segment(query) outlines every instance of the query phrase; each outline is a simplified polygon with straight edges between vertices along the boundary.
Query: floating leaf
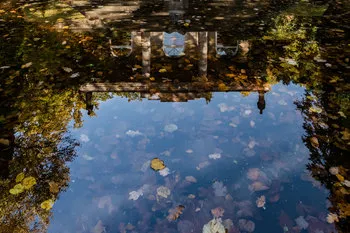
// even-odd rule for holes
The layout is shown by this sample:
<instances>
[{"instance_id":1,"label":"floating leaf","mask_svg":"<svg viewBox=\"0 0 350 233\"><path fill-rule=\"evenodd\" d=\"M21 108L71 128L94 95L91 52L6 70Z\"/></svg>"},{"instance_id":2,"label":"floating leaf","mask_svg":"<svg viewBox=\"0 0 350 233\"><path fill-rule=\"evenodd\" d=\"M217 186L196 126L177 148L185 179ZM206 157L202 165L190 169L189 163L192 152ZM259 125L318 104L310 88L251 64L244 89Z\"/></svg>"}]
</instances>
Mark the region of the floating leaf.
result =
<instances>
[{"instance_id":1,"label":"floating leaf","mask_svg":"<svg viewBox=\"0 0 350 233\"><path fill-rule=\"evenodd\" d=\"M224 225L222 223L221 218L215 218L213 219L203 226L203 228L202 233L225 233L226 231Z\"/></svg>"},{"instance_id":2,"label":"floating leaf","mask_svg":"<svg viewBox=\"0 0 350 233\"><path fill-rule=\"evenodd\" d=\"M346 118L347 118L345 114L341 111L338 112L338 113L341 117Z\"/></svg>"},{"instance_id":3,"label":"floating leaf","mask_svg":"<svg viewBox=\"0 0 350 233\"><path fill-rule=\"evenodd\" d=\"M51 199L49 199L41 203L41 205L40 205L42 209L46 210L50 210L52 207L54 203L55 202Z\"/></svg>"},{"instance_id":4,"label":"floating leaf","mask_svg":"<svg viewBox=\"0 0 350 233\"><path fill-rule=\"evenodd\" d=\"M345 179L342 175L338 174L336 174L336 176L340 182L343 182Z\"/></svg>"},{"instance_id":5,"label":"floating leaf","mask_svg":"<svg viewBox=\"0 0 350 233\"><path fill-rule=\"evenodd\" d=\"M26 68L30 68L28 67L32 66L33 63L31 62L29 62L21 66L22 69Z\"/></svg>"},{"instance_id":6,"label":"floating leaf","mask_svg":"<svg viewBox=\"0 0 350 233\"><path fill-rule=\"evenodd\" d=\"M164 73L168 71L167 70L163 68L159 70L160 73Z\"/></svg>"},{"instance_id":7,"label":"floating leaf","mask_svg":"<svg viewBox=\"0 0 350 233\"><path fill-rule=\"evenodd\" d=\"M218 90L221 91L227 91L228 89L228 88L224 83L220 83L218 86Z\"/></svg>"},{"instance_id":8,"label":"floating leaf","mask_svg":"<svg viewBox=\"0 0 350 233\"><path fill-rule=\"evenodd\" d=\"M223 208L219 207L216 208L211 210L211 212L213 216L214 217L216 218L223 217L224 212L225 212Z\"/></svg>"},{"instance_id":9,"label":"floating leaf","mask_svg":"<svg viewBox=\"0 0 350 233\"><path fill-rule=\"evenodd\" d=\"M9 192L14 195L17 195L23 192L24 190L24 186L23 188L22 184L16 184Z\"/></svg>"},{"instance_id":10,"label":"floating leaf","mask_svg":"<svg viewBox=\"0 0 350 233\"><path fill-rule=\"evenodd\" d=\"M182 214L184 209L185 209L185 206L181 205L179 205L174 208L171 209L167 212L169 213L167 217L168 220L170 221L174 221L178 219L181 214Z\"/></svg>"},{"instance_id":11,"label":"floating leaf","mask_svg":"<svg viewBox=\"0 0 350 233\"><path fill-rule=\"evenodd\" d=\"M310 140L311 144L314 148L318 148L319 147L319 143L317 138L315 137L311 137Z\"/></svg>"},{"instance_id":12,"label":"floating leaf","mask_svg":"<svg viewBox=\"0 0 350 233\"><path fill-rule=\"evenodd\" d=\"M25 189L29 189L33 187L36 183L36 179L35 178L30 176L31 177L24 178L22 182L22 184Z\"/></svg>"},{"instance_id":13,"label":"floating leaf","mask_svg":"<svg viewBox=\"0 0 350 233\"><path fill-rule=\"evenodd\" d=\"M23 172L19 173L16 177L16 181L17 183L21 182L24 178L25 176Z\"/></svg>"},{"instance_id":14,"label":"floating leaf","mask_svg":"<svg viewBox=\"0 0 350 233\"><path fill-rule=\"evenodd\" d=\"M260 196L256 201L256 204L258 208L264 208L265 210L266 199L264 195Z\"/></svg>"},{"instance_id":15,"label":"floating leaf","mask_svg":"<svg viewBox=\"0 0 350 233\"><path fill-rule=\"evenodd\" d=\"M7 139L5 139L1 138L0 140L0 144L4 145L5 146L9 146L10 145L10 141Z\"/></svg>"},{"instance_id":16,"label":"floating leaf","mask_svg":"<svg viewBox=\"0 0 350 233\"><path fill-rule=\"evenodd\" d=\"M62 68L65 72L69 73L73 71L71 68L67 67L62 67Z\"/></svg>"},{"instance_id":17,"label":"floating leaf","mask_svg":"<svg viewBox=\"0 0 350 233\"><path fill-rule=\"evenodd\" d=\"M80 73L78 72L73 74L69 77L73 78L76 78L80 76Z\"/></svg>"},{"instance_id":18,"label":"floating leaf","mask_svg":"<svg viewBox=\"0 0 350 233\"><path fill-rule=\"evenodd\" d=\"M332 175L335 175L339 174L339 168L337 167L331 167L330 166L329 171Z\"/></svg>"},{"instance_id":19,"label":"floating leaf","mask_svg":"<svg viewBox=\"0 0 350 233\"><path fill-rule=\"evenodd\" d=\"M151 162L151 168L156 171L162 170L167 166L165 166L163 161L158 158L154 158Z\"/></svg>"},{"instance_id":20,"label":"floating leaf","mask_svg":"<svg viewBox=\"0 0 350 233\"><path fill-rule=\"evenodd\" d=\"M338 222L338 220L339 222L338 215L333 213L329 213L327 216L327 218L326 218L328 223L333 224L331 223Z\"/></svg>"},{"instance_id":21,"label":"floating leaf","mask_svg":"<svg viewBox=\"0 0 350 233\"><path fill-rule=\"evenodd\" d=\"M309 110L311 112L318 113L322 113L322 109L318 107L310 107Z\"/></svg>"},{"instance_id":22,"label":"floating leaf","mask_svg":"<svg viewBox=\"0 0 350 233\"><path fill-rule=\"evenodd\" d=\"M49 181L50 191L50 192L55 194L59 192L59 187L57 183L52 181L50 183Z\"/></svg>"}]
</instances>

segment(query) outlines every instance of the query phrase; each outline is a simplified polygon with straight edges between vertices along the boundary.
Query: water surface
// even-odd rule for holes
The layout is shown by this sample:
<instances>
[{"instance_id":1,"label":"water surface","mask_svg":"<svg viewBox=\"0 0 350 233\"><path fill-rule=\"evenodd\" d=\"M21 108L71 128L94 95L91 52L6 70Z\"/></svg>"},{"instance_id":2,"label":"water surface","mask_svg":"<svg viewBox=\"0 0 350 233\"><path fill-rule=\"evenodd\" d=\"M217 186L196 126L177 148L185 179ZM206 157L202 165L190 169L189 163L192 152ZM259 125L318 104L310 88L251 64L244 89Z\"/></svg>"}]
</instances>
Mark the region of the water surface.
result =
<instances>
[{"instance_id":1,"label":"water surface","mask_svg":"<svg viewBox=\"0 0 350 233\"><path fill-rule=\"evenodd\" d=\"M349 232L350 203L349 158L349 78L350 71L349 23L350 6L347 1L195 1L190 0L172 1L131 1L109 0L105 1L15 1L0 3L0 146L0 200L1 232L99 233L108 232L157 232L161 233L222 232L305 232L314 233Z\"/></svg>"}]
</instances>

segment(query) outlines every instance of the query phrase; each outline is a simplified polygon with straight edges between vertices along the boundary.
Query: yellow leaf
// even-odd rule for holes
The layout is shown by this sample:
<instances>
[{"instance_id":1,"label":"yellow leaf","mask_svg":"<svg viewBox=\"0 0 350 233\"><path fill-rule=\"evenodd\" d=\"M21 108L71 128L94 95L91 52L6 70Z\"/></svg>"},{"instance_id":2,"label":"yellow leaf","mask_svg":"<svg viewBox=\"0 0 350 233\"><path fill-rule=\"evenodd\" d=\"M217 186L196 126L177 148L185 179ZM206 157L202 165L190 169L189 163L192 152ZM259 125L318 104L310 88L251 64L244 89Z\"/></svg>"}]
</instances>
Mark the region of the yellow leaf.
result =
<instances>
[{"instance_id":1,"label":"yellow leaf","mask_svg":"<svg viewBox=\"0 0 350 233\"><path fill-rule=\"evenodd\" d=\"M16 177L16 181L17 183L21 182L24 178L25 176L23 172L21 173L19 173Z\"/></svg>"},{"instance_id":2,"label":"yellow leaf","mask_svg":"<svg viewBox=\"0 0 350 233\"><path fill-rule=\"evenodd\" d=\"M135 65L134 68L139 69L141 69L143 67L139 65Z\"/></svg>"},{"instance_id":3,"label":"yellow leaf","mask_svg":"<svg viewBox=\"0 0 350 233\"><path fill-rule=\"evenodd\" d=\"M164 73L168 71L167 70L163 68L159 70L160 73Z\"/></svg>"},{"instance_id":4,"label":"yellow leaf","mask_svg":"<svg viewBox=\"0 0 350 233\"><path fill-rule=\"evenodd\" d=\"M314 148L318 148L319 147L319 143L317 138L315 137L311 137L310 140L311 144Z\"/></svg>"},{"instance_id":5,"label":"yellow leaf","mask_svg":"<svg viewBox=\"0 0 350 233\"><path fill-rule=\"evenodd\" d=\"M69 26L63 26L63 29L69 29Z\"/></svg>"},{"instance_id":6,"label":"yellow leaf","mask_svg":"<svg viewBox=\"0 0 350 233\"><path fill-rule=\"evenodd\" d=\"M342 175L338 174L336 174L336 176L340 182L343 182L345 179Z\"/></svg>"},{"instance_id":7,"label":"yellow leaf","mask_svg":"<svg viewBox=\"0 0 350 233\"><path fill-rule=\"evenodd\" d=\"M27 63L21 66L22 70L24 68L30 68L28 67L32 66L32 62L28 62L30 63Z\"/></svg>"},{"instance_id":8,"label":"yellow leaf","mask_svg":"<svg viewBox=\"0 0 350 233\"><path fill-rule=\"evenodd\" d=\"M155 81L155 78L154 77L150 77L150 81Z\"/></svg>"},{"instance_id":9,"label":"yellow leaf","mask_svg":"<svg viewBox=\"0 0 350 233\"><path fill-rule=\"evenodd\" d=\"M41 205L40 205L42 209L46 210L50 210L52 207L54 203L55 202L51 199L47 200L41 203Z\"/></svg>"},{"instance_id":10,"label":"yellow leaf","mask_svg":"<svg viewBox=\"0 0 350 233\"><path fill-rule=\"evenodd\" d=\"M24 178L22 182L24 188L26 189L30 189L32 187L36 184L36 180L35 178L30 176L31 177Z\"/></svg>"},{"instance_id":11,"label":"yellow leaf","mask_svg":"<svg viewBox=\"0 0 350 233\"><path fill-rule=\"evenodd\" d=\"M223 83L220 83L218 86L218 90L221 91L227 91L228 90L227 86Z\"/></svg>"},{"instance_id":12,"label":"yellow leaf","mask_svg":"<svg viewBox=\"0 0 350 233\"><path fill-rule=\"evenodd\" d=\"M154 158L151 162L151 168L156 171L164 169L167 166L165 166L163 161L158 158Z\"/></svg>"},{"instance_id":13,"label":"yellow leaf","mask_svg":"<svg viewBox=\"0 0 350 233\"><path fill-rule=\"evenodd\" d=\"M9 192L14 195L16 195L22 193L24 190L24 186L23 188L22 184L19 184L15 185L12 189L11 188Z\"/></svg>"},{"instance_id":14,"label":"yellow leaf","mask_svg":"<svg viewBox=\"0 0 350 233\"><path fill-rule=\"evenodd\" d=\"M226 74L225 76L229 78L231 78L235 77L235 74L229 73L231 74Z\"/></svg>"},{"instance_id":15,"label":"yellow leaf","mask_svg":"<svg viewBox=\"0 0 350 233\"><path fill-rule=\"evenodd\" d=\"M185 28L186 27L189 27L191 25L188 23L184 23Z\"/></svg>"}]
</instances>

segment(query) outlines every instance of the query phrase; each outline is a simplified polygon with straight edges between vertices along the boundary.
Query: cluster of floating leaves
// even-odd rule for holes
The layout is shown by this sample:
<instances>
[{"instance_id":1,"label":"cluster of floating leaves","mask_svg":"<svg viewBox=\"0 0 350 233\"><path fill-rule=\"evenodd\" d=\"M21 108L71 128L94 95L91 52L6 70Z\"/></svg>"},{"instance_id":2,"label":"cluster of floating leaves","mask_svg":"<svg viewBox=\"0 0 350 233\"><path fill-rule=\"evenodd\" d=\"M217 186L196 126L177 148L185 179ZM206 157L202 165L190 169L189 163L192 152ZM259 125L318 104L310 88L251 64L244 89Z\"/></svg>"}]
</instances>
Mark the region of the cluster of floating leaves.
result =
<instances>
[{"instance_id":1,"label":"cluster of floating leaves","mask_svg":"<svg viewBox=\"0 0 350 233\"><path fill-rule=\"evenodd\" d=\"M23 192L32 188L36 183L36 179L33 177L31 176L27 177L26 178L24 173L19 173L16 177L16 183L13 188L9 190L10 193L14 195L17 195Z\"/></svg>"}]
</instances>

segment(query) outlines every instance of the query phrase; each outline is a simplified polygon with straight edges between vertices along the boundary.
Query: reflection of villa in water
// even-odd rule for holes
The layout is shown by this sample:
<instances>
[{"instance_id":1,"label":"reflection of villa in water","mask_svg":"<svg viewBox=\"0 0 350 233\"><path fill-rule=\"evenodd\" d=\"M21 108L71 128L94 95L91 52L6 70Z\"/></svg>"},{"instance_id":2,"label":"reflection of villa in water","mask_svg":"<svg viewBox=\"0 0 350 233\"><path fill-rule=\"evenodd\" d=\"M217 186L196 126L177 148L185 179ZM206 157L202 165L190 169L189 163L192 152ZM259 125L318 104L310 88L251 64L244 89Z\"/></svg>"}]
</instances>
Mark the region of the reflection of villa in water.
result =
<instances>
[{"instance_id":1,"label":"reflection of villa in water","mask_svg":"<svg viewBox=\"0 0 350 233\"><path fill-rule=\"evenodd\" d=\"M208 57L234 56L238 53L239 46L237 40L230 45L224 45L218 42L218 32L187 32L182 34L178 32L130 32L130 40L125 44L114 44L112 40L110 41L111 45L111 53L114 57L129 56L134 56L138 55L137 53L141 51L142 57L143 74L149 77L151 70L151 56L160 57L164 56L176 58L186 55L193 56L198 56L198 71L200 76L206 76L208 67Z\"/></svg>"},{"instance_id":2,"label":"reflection of villa in water","mask_svg":"<svg viewBox=\"0 0 350 233\"><path fill-rule=\"evenodd\" d=\"M111 56L115 58L118 64L124 61L129 61L124 64L134 64L133 66L142 67L140 77L130 81L116 79L107 83L91 83L83 85L79 90L85 93L87 110L91 113L93 111L92 98L94 92L137 92L141 98L170 102L184 102L189 100L203 98L210 100L211 92L232 91L258 92L258 108L261 114L265 106L264 93L269 90L267 86L258 82L253 77L244 83L233 80L221 80L227 73L227 58L243 59L247 54L241 48L239 40L232 40L231 36L225 37L226 33L210 30L209 21L220 22L224 19L233 22L229 17L242 17L235 14L226 14L226 11L234 12L235 1L219 0L213 0L200 4L190 0L136 1L124 1L114 0L113 4L105 3L103 7L90 10L86 15L91 18L101 18L111 27L122 28L124 31L117 31L117 36L110 38L110 46ZM195 16L187 14L196 7L215 11L215 19L203 18L199 15ZM117 76L136 76L128 72L126 68L119 64ZM168 65L174 69L165 73L160 72L160 65L164 66ZM193 66L187 71L183 64ZM149 77L156 77L156 81L150 82ZM256 12L251 8L253 17ZM220 30L223 25L217 25ZM166 76L166 81L162 80ZM215 63L216 67L212 67Z\"/></svg>"}]
</instances>

